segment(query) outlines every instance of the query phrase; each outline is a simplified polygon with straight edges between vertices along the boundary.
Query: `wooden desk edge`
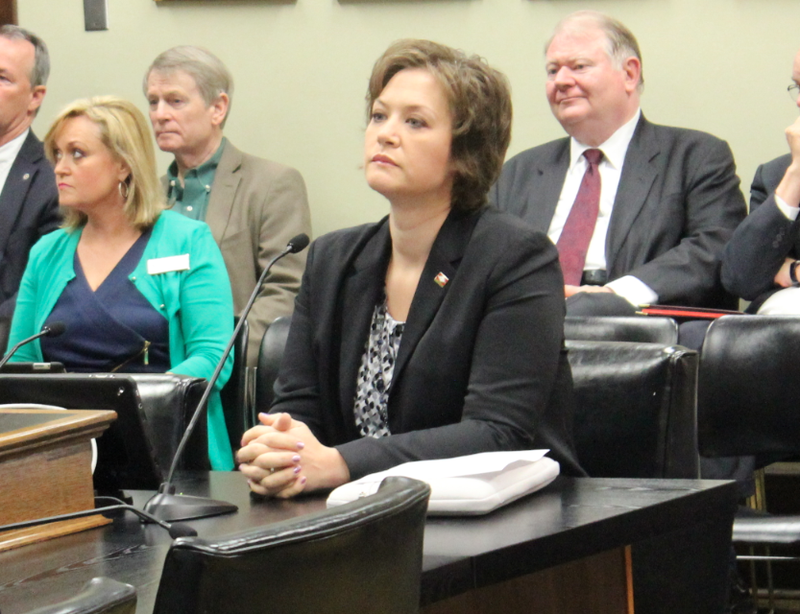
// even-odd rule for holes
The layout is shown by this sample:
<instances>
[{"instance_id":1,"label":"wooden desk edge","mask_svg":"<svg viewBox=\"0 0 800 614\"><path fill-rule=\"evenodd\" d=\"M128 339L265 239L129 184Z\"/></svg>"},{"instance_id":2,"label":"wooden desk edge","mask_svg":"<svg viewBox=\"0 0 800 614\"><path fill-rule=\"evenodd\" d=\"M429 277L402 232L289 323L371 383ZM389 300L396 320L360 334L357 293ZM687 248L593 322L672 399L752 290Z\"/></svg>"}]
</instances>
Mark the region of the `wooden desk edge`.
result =
<instances>
[{"instance_id":1,"label":"wooden desk edge","mask_svg":"<svg viewBox=\"0 0 800 614\"><path fill-rule=\"evenodd\" d=\"M117 417L116 412L109 410L57 410L35 409L1 409L0 414L26 414L33 413L40 414L45 413L54 415L54 420L29 427L18 429L0 434L0 460L8 456L22 453L32 449L69 440L89 439L100 436Z\"/></svg>"}]
</instances>

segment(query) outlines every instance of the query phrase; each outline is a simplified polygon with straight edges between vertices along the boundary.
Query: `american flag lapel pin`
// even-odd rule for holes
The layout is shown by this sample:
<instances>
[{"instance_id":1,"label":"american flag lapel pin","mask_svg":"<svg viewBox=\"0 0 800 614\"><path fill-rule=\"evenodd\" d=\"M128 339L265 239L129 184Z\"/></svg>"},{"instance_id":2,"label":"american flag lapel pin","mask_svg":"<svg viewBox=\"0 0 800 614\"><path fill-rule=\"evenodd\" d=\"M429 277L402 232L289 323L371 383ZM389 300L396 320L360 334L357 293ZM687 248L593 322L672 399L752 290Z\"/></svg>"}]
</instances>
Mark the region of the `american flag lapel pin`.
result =
<instances>
[{"instance_id":1,"label":"american flag lapel pin","mask_svg":"<svg viewBox=\"0 0 800 614\"><path fill-rule=\"evenodd\" d=\"M449 279L443 272L439 272L435 277L434 280L436 284L443 288L449 281Z\"/></svg>"}]
</instances>

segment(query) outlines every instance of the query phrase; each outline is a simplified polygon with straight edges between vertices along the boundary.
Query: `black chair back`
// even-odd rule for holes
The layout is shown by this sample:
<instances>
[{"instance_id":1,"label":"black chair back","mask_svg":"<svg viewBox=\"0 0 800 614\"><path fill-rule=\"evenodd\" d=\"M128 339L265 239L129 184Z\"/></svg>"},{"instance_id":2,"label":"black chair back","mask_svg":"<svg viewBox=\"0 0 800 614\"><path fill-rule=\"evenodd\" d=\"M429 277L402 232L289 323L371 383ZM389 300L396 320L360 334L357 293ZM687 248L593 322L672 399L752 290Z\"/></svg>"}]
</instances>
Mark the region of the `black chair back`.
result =
<instances>
[{"instance_id":1,"label":"black chair back","mask_svg":"<svg viewBox=\"0 0 800 614\"><path fill-rule=\"evenodd\" d=\"M596 477L698 478L698 465L695 400L697 369L697 352L680 347L655 344L593 341L566 341L573 376L575 397L574 436L579 460L589 476Z\"/></svg>"},{"instance_id":2,"label":"black chair back","mask_svg":"<svg viewBox=\"0 0 800 614\"><path fill-rule=\"evenodd\" d=\"M136 590L133 586L103 577L97 577L88 582L79 594L72 598L61 603L43 607L30 612L30 614L135 614L137 601Z\"/></svg>"},{"instance_id":3,"label":"black chair back","mask_svg":"<svg viewBox=\"0 0 800 614\"><path fill-rule=\"evenodd\" d=\"M405 478L387 478L376 494L321 512L218 539L180 538L173 542L165 562L153 614L198 614L202 612L290 612L294 614L409 614L418 612L424 523L430 489L427 484Z\"/></svg>"},{"instance_id":4,"label":"black chair back","mask_svg":"<svg viewBox=\"0 0 800 614\"><path fill-rule=\"evenodd\" d=\"M800 316L725 316L712 323L707 332L701 353L698 389L699 452L706 457L768 454L776 457L800 452Z\"/></svg>"},{"instance_id":5,"label":"black chair back","mask_svg":"<svg viewBox=\"0 0 800 614\"><path fill-rule=\"evenodd\" d=\"M250 421L247 394L247 350L249 335L249 324L246 319L236 338L232 351L234 358L233 366L230 377L220 392L220 396L227 430L232 449L237 450L240 446L243 433L253 425ZM237 315L234 319L234 327L238 322L239 318Z\"/></svg>"},{"instance_id":6,"label":"black chair back","mask_svg":"<svg viewBox=\"0 0 800 614\"><path fill-rule=\"evenodd\" d=\"M172 374L0 374L0 403L33 403L60 406L69 409L107 409L117 412L118 417L98 440L98 464L94 476L96 488L105 491L117 489L156 489L165 478L179 443L205 389L205 379ZM180 467L184 469L209 469L206 420L199 420L188 445Z\"/></svg>"},{"instance_id":7,"label":"black chair back","mask_svg":"<svg viewBox=\"0 0 800 614\"><path fill-rule=\"evenodd\" d=\"M608 316L596 317L566 316L564 327L566 340L605 341L619 341L643 343L656 343L664 345L674 345L678 343L678 326L675 320L666 317L624 316Z\"/></svg>"},{"instance_id":8,"label":"black chair back","mask_svg":"<svg viewBox=\"0 0 800 614\"><path fill-rule=\"evenodd\" d=\"M278 318L271 323L265 332L260 348L258 367L256 377L255 409L253 425L257 423L255 417L258 412L268 412L274 398L273 386L278 375L281 361L286 344L291 323L291 315Z\"/></svg>"}]
</instances>

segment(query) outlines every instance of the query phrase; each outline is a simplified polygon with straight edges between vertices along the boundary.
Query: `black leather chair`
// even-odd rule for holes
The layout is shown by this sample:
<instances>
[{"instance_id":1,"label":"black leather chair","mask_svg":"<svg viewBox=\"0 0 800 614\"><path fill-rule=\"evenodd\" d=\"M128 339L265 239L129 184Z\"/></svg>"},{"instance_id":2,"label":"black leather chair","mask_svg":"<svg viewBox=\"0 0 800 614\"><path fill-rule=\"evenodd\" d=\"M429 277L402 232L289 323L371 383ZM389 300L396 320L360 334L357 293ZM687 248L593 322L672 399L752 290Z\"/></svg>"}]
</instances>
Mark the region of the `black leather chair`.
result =
<instances>
[{"instance_id":1,"label":"black leather chair","mask_svg":"<svg viewBox=\"0 0 800 614\"><path fill-rule=\"evenodd\" d=\"M747 454L775 456L797 454L800 449L800 317L786 316L759 316L755 317L723 316L710 326L701 353L698 395L700 451L705 456L726 456Z\"/></svg>"},{"instance_id":2,"label":"black leather chair","mask_svg":"<svg viewBox=\"0 0 800 614\"><path fill-rule=\"evenodd\" d=\"M69 409L109 409L117 412L118 418L98 440L98 464L95 473L95 487L105 491L121 488L138 489L156 489L166 476L178 445L205 389L206 383L204 379L172 374L0 374L0 403L34 403L60 406ZM200 420L187 446L180 467L186 469L209 469L206 420Z\"/></svg>"},{"instance_id":3,"label":"black leather chair","mask_svg":"<svg viewBox=\"0 0 800 614\"><path fill-rule=\"evenodd\" d=\"M265 332L260 349L256 380L255 404L252 425L257 423L257 412L268 412L274 398L273 386L278 374L291 323L291 315L278 318L271 323Z\"/></svg>"},{"instance_id":4,"label":"black leather chair","mask_svg":"<svg viewBox=\"0 0 800 614\"><path fill-rule=\"evenodd\" d=\"M249 323L245 321L237 336L232 351L234 358L233 368L229 379L220 391L221 401L230 442L233 450L237 450L240 446L242 435L251 425L251 410L248 406L248 389L247 350L249 335ZM234 320L234 327L238 322L238 315Z\"/></svg>"},{"instance_id":5,"label":"black leather chair","mask_svg":"<svg viewBox=\"0 0 800 614\"><path fill-rule=\"evenodd\" d=\"M698 392L699 445L701 454L708 457L754 455L760 465L800 452L800 327L800 317L786 316L758 316L748 317L726 316L715 321L708 330L701 353ZM775 544L800 545L800 516L768 516L743 509L736 517L733 529L734 544L768 547ZM772 587L770 582L770 601L772 601Z\"/></svg>"},{"instance_id":6,"label":"black leather chair","mask_svg":"<svg viewBox=\"0 0 800 614\"><path fill-rule=\"evenodd\" d=\"M621 341L643 343L656 343L664 345L674 345L678 343L678 325L672 318L635 316L628 317L620 316L587 317L577 316L566 316L564 326L566 340L605 341Z\"/></svg>"},{"instance_id":7,"label":"black leather chair","mask_svg":"<svg viewBox=\"0 0 800 614\"><path fill-rule=\"evenodd\" d=\"M566 344L573 375L575 395L574 436L578 456L585 470L593 477L698 478L698 464L695 403L697 367L697 352L677 346L644 343L568 340Z\"/></svg>"},{"instance_id":8,"label":"black leather chair","mask_svg":"<svg viewBox=\"0 0 800 614\"><path fill-rule=\"evenodd\" d=\"M136 590L133 586L102 577L97 577L88 582L80 593L74 597L61 603L43 607L30 612L30 614L135 614L136 608Z\"/></svg>"},{"instance_id":9,"label":"black leather chair","mask_svg":"<svg viewBox=\"0 0 800 614\"><path fill-rule=\"evenodd\" d=\"M698 356L696 351L679 346L628 342L567 340L566 345L573 374L575 398L574 433L577 454L585 470L594 477L653 478L697 478L699 474L699 458L697 450L696 387ZM703 537L709 548L707 553L690 559L663 556L667 544L674 546L694 537L680 531L634 544L631 552L633 564L633 592L636 611L649 612L681 611L679 604L694 603L694 611L710 612L726 598L728 587L728 569L718 567L719 544L729 538L724 532L712 531ZM698 569L708 570L713 565L713 581L704 586L702 593L687 589ZM671 601L664 602L664 582L669 582Z\"/></svg>"},{"instance_id":10,"label":"black leather chair","mask_svg":"<svg viewBox=\"0 0 800 614\"><path fill-rule=\"evenodd\" d=\"M430 489L425 483L405 478L387 478L376 494L336 508L218 539L180 538L173 542L165 562L153 614L185 614L243 612L267 612L301 614L409 614L418 612L424 523Z\"/></svg>"}]
</instances>

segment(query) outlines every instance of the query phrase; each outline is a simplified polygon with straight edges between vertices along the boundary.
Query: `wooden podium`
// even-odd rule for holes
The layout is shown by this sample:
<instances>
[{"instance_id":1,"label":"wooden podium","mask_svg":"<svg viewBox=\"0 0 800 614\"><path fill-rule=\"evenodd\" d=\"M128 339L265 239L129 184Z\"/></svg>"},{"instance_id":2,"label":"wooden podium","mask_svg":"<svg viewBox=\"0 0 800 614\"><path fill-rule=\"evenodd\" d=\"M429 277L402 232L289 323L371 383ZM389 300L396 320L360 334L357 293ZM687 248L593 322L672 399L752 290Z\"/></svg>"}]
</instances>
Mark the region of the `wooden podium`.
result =
<instances>
[{"instance_id":1,"label":"wooden podium","mask_svg":"<svg viewBox=\"0 0 800 614\"><path fill-rule=\"evenodd\" d=\"M94 508L94 498L91 468L91 439L100 436L116 417L116 412L99 410L13 409L0 409L0 521L2 525ZM48 524L37 527L0 533L0 552L21 546L107 524L109 520L100 515L91 517Z\"/></svg>"}]
</instances>

